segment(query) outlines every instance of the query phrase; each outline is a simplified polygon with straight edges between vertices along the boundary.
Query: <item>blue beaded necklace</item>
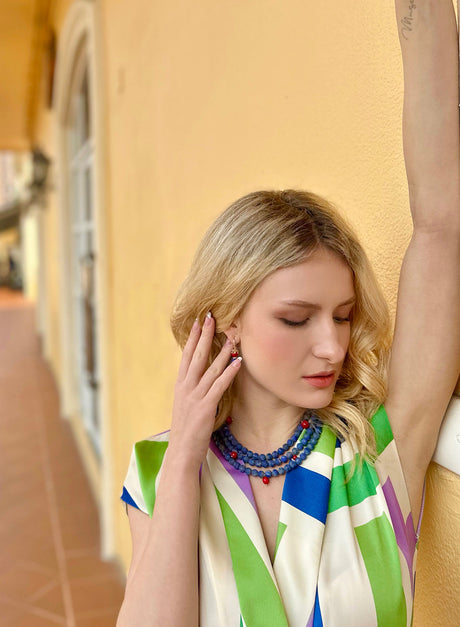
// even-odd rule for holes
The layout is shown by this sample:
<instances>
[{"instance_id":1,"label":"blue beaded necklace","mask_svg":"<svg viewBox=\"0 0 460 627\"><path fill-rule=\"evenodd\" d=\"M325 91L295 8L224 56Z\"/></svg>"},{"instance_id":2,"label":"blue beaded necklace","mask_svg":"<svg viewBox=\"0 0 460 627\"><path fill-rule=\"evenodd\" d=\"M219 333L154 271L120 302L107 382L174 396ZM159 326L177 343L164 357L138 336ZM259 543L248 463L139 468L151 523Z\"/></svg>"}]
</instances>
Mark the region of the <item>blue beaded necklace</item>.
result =
<instances>
[{"instance_id":1,"label":"blue beaded necklace","mask_svg":"<svg viewBox=\"0 0 460 627\"><path fill-rule=\"evenodd\" d=\"M262 478L263 483L268 485L271 478L286 474L302 463L314 448L322 432L322 424L316 416L312 416L307 420L303 418L292 435L285 444L273 452L265 454L256 453L241 445L230 432L229 425L233 422L230 416L226 419L226 423L212 434L213 441L230 464L239 471L248 475Z\"/></svg>"}]
</instances>

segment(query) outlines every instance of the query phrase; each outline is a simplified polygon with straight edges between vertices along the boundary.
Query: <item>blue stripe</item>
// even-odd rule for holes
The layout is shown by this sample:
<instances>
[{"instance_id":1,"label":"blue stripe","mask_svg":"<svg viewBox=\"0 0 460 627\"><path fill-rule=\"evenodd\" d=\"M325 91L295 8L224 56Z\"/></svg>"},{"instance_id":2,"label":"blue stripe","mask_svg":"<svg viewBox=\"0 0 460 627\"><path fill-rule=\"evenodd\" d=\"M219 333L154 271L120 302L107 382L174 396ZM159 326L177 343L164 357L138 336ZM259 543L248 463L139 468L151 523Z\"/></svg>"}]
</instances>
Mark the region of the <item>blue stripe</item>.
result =
<instances>
[{"instance_id":1,"label":"blue stripe","mask_svg":"<svg viewBox=\"0 0 460 627\"><path fill-rule=\"evenodd\" d=\"M318 520L324 524L327 518L330 489L330 479L320 474L308 469L299 466L287 474L285 479L282 500L312 517Z\"/></svg>"},{"instance_id":2,"label":"blue stripe","mask_svg":"<svg viewBox=\"0 0 460 627\"><path fill-rule=\"evenodd\" d=\"M140 509L139 508L129 493L123 485L123 492L120 498L128 504L133 506L138 509Z\"/></svg>"},{"instance_id":3,"label":"blue stripe","mask_svg":"<svg viewBox=\"0 0 460 627\"><path fill-rule=\"evenodd\" d=\"M313 623L313 627L323 627L323 623L319 602L318 588L316 591L315 607L314 612Z\"/></svg>"}]
</instances>

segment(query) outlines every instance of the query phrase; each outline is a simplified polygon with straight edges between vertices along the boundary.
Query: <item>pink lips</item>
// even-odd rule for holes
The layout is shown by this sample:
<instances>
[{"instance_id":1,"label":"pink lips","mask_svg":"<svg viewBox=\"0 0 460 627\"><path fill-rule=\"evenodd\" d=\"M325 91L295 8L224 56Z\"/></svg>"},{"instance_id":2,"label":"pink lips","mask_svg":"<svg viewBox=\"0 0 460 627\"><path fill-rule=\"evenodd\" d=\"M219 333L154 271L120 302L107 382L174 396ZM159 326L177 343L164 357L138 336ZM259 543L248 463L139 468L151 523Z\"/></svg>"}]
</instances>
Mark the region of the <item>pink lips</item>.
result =
<instances>
[{"instance_id":1,"label":"pink lips","mask_svg":"<svg viewBox=\"0 0 460 627\"><path fill-rule=\"evenodd\" d=\"M318 388L325 388L330 386L334 382L335 374L333 370L329 372L321 372L314 375L302 377L305 380L311 385Z\"/></svg>"}]
</instances>

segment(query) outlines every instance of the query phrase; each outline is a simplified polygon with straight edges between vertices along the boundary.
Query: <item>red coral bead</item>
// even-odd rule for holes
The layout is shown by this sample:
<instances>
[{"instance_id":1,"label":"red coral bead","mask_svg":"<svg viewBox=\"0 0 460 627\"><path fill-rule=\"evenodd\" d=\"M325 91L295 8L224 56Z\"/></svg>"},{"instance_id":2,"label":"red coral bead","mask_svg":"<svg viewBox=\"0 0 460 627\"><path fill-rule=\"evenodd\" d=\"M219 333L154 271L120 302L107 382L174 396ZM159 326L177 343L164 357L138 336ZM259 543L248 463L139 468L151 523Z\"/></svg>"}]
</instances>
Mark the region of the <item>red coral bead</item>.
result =
<instances>
[{"instance_id":1,"label":"red coral bead","mask_svg":"<svg viewBox=\"0 0 460 627\"><path fill-rule=\"evenodd\" d=\"M227 425L230 425L232 422L233 421L231 416L229 416L225 419L227 420L225 421Z\"/></svg>"},{"instance_id":2,"label":"red coral bead","mask_svg":"<svg viewBox=\"0 0 460 627\"><path fill-rule=\"evenodd\" d=\"M236 451L232 451L230 454L231 458L233 459L237 459L238 455Z\"/></svg>"},{"instance_id":3,"label":"red coral bead","mask_svg":"<svg viewBox=\"0 0 460 627\"><path fill-rule=\"evenodd\" d=\"M297 455L293 455L292 458L294 460L298 459L297 458Z\"/></svg>"},{"instance_id":4,"label":"red coral bead","mask_svg":"<svg viewBox=\"0 0 460 627\"><path fill-rule=\"evenodd\" d=\"M265 476L262 479L263 483L266 485L268 485L270 480L269 477Z\"/></svg>"},{"instance_id":5,"label":"red coral bead","mask_svg":"<svg viewBox=\"0 0 460 627\"><path fill-rule=\"evenodd\" d=\"M232 351L231 353L231 357L233 358L237 358L239 355L239 353L237 352Z\"/></svg>"},{"instance_id":6,"label":"red coral bead","mask_svg":"<svg viewBox=\"0 0 460 627\"><path fill-rule=\"evenodd\" d=\"M304 429L308 429L310 425L309 421L307 420L302 420L301 425L302 428Z\"/></svg>"}]
</instances>

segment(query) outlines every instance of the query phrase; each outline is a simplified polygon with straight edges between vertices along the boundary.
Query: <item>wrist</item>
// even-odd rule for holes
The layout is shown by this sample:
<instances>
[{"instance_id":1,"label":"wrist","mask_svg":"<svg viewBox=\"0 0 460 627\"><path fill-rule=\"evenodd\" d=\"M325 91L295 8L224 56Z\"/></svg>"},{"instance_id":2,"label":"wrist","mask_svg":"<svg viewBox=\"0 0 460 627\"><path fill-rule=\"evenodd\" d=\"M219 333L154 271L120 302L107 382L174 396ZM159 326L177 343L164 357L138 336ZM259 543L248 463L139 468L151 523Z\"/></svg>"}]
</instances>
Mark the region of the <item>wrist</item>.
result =
<instances>
[{"instance_id":1,"label":"wrist","mask_svg":"<svg viewBox=\"0 0 460 627\"><path fill-rule=\"evenodd\" d=\"M186 474L192 476L198 476L202 464L206 456L206 452L204 455L198 455L187 447L180 447L174 444L169 444L165 454L164 464L165 470L170 467L175 473Z\"/></svg>"}]
</instances>

